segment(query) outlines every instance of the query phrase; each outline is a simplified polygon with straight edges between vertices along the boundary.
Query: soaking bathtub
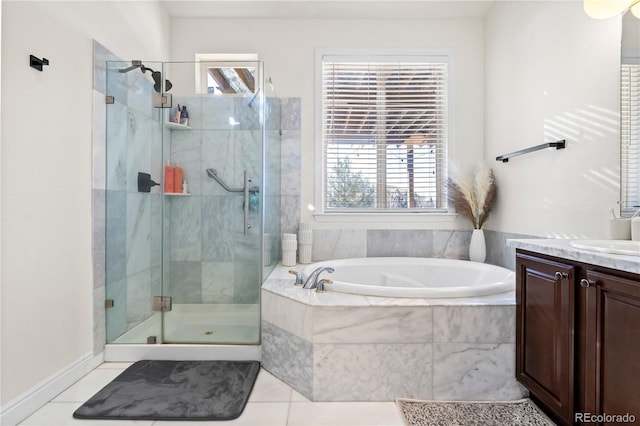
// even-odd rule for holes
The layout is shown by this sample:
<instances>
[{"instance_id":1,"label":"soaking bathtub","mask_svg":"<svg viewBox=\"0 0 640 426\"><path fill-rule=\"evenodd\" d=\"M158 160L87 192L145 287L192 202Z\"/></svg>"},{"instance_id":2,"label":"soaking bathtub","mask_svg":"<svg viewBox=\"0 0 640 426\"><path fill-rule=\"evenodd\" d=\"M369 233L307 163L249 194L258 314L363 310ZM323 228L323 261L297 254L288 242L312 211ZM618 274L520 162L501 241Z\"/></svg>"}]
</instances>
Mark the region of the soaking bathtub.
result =
<instances>
[{"instance_id":1,"label":"soaking bathtub","mask_svg":"<svg viewBox=\"0 0 640 426\"><path fill-rule=\"evenodd\" d=\"M293 268L282 266L276 267L262 286L262 364L265 369L313 401L394 401L397 397L444 400L510 400L524 398L528 392L515 380L515 292L512 272L501 268L465 261L438 259L392 258L370 258L327 261ZM324 294L294 284L296 278L288 272L293 269L306 275L319 267L334 267L335 273L322 272L319 278L335 280ZM404 293L402 297L379 294L387 291ZM500 292L492 295L462 296L493 291ZM355 294L339 291L344 288L369 294ZM423 283L432 284L434 289L421 288ZM415 290L421 296L407 297ZM468 289L475 284L482 289Z\"/></svg>"},{"instance_id":2,"label":"soaking bathtub","mask_svg":"<svg viewBox=\"0 0 640 426\"><path fill-rule=\"evenodd\" d=\"M334 260L315 263L302 270L304 280L317 268L328 267L335 269L333 273L326 271L321 273L319 279L331 279L333 283L325 287L330 291L371 296L421 298L460 298L492 295L514 290L515 286L515 272L498 266L461 260L429 258L397 257L372 257Z\"/></svg>"}]
</instances>

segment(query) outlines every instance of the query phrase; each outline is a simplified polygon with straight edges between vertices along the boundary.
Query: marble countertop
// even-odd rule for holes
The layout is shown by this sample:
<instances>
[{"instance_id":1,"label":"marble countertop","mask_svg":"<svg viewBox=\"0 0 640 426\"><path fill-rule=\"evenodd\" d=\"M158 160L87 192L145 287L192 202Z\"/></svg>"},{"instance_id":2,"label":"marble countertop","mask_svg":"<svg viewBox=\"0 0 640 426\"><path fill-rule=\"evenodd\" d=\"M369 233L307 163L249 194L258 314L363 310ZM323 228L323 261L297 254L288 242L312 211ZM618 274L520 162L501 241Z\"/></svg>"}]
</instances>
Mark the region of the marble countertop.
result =
<instances>
[{"instance_id":1,"label":"marble countertop","mask_svg":"<svg viewBox=\"0 0 640 426\"><path fill-rule=\"evenodd\" d=\"M570 240L566 239L507 239L507 246L529 251L548 255L556 257L609 268L633 273L640 274L640 256L611 254L575 248L569 245Z\"/></svg>"}]
</instances>

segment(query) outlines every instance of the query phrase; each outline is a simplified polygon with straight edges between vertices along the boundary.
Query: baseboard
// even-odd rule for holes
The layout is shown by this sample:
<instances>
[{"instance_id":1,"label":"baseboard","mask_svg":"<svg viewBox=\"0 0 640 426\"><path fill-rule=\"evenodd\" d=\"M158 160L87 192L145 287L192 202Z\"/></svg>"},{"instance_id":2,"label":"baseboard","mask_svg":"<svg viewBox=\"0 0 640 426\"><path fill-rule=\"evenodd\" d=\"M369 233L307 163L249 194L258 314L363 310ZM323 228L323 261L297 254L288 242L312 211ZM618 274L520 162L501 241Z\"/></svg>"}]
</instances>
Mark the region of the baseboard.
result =
<instances>
[{"instance_id":1,"label":"baseboard","mask_svg":"<svg viewBox=\"0 0 640 426\"><path fill-rule=\"evenodd\" d=\"M97 355L89 354L76 361L67 367L52 375L5 405L0 411L0 424L4 426L13 426L25 419L46 404L56 396L97 367L104 361L104 352Z\"/></svg>"},{"instance_id":2,"label":"baseboard","mask_svg":"<svg viewBox=\"0 0 640 426\"><path fill-rule=\"evenodd\" d=\"M185 361L194 360L228 360L232 361L251 360L261 361L261 346L257 345L220 345L156 344L106 344L104 354L104 360L107 362L133 362L146 359L161 360L181 360Z\"/></svg>"}]
</instances>

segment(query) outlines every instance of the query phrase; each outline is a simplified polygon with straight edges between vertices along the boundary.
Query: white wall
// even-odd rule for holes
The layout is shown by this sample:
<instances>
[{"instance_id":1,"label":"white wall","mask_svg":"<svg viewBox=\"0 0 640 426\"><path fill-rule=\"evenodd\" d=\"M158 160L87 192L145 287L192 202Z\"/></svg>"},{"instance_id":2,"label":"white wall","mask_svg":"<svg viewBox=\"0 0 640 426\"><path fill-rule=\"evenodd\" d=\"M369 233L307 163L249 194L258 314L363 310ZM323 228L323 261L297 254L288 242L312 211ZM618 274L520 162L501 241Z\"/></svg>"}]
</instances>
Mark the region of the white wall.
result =
<instances>
[{"instance_id":1,"label":"white wall","mask_svg":"<svg viewBox=\"0 0 640 426\"><path fill-rule=\"evenodd\" d=\"M567 237L605 238L608 209L617 207L619 196L619 93L620 19L596 20L587 17L582 8L582 2L555 2L496 2L486 20L485 54L486 68L485 138L487 163L493 164L499 188L498 204L487 225L489 229L542 236ZM559 151L546 150L515 158L504 164L495 161L496 156L557 139L567 139L567 148Z\"/></svg>"},{"instance_id":2,"label":"white wall","mask_svg":"<svg viewBox=\"0 0 640 426\"><path fill-rule=\"evenodd\" d=\"M623 17L622 34L623 53L631 54L635 56L640 55L640 19L636 17L631 12L627 12Z\"/></svg>"},{"instance_id":3,"label":"white wall","mask_svg":"<svg viewBox=\"0 0 640 426\"><path fill-rule=\"evenodd\" d=\"M205 19L173 19L171 29L171 61L193 61L196 53L257 53L264 62L280 97L302 97L302 206L314 204L315 120L315 49L319 47L370 48L404 48L449 49L453 51L455 64L455 88L453 100L455 120L451 147L462 170L472 166L483 156L483 71L483 23L480 19L454 20L369 20L335 19L331 20L311 19L241 19L227 20ZM314 228L371 228L375 227L396 228L437 228L470 227L464 220L457 224L449 222L435 223L397 222L376 223L368 221L341 223L313 223ZM302 207L302 221L313 222L310 211Z\"/></svg>"},{"instance_id":4,"label":"white wall","mask_svg":"<svg viewBox=\"0 0 640 426\"><path fill-rule=\"evenodd\" d=\"M2 244L0 244L0 373L1 375L2 361L2 329L1 327L2 313ZM1 195L2 181L2 142L1 131L0 133L0 243L2 240L2 199ZM3 4L0 0L0 80L1 82L2 70L2 14ZM2 92L0 83L0 129L2 128L1 99L2 99L1 92ZM2 407L2 387L0 384L0 407Z\"/></svg>"},{"instance_id":5,"label":"white wall","mask_svg":"<svg viewBox=\"0 0 640 426\"><path fill-rule=\"evenodd\" d=\"M3 1L2 6L1 201L2 235L1 384L3 408L21 398L39 383L55 375L92 352L92 243L91 212L92 68L92 38L97 40L124 58L147 58L163 60L168 48L168 18L162 6L153 2L23 2ZM29 54L50 59L50 65L40 72L28 67Z\"/></svg>"}]
</instances>

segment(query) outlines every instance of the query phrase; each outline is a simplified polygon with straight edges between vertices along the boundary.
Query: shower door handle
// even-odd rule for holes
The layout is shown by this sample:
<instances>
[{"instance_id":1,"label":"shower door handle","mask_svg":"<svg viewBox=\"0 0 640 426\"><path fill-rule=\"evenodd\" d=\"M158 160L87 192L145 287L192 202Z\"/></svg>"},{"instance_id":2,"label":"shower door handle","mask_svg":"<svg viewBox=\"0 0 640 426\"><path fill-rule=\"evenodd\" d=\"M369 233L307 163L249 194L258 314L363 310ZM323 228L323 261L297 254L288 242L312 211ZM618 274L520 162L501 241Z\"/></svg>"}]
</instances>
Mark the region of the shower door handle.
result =
<instances>
[{"instance_id":1,"label":"shower door handle","mask_svg":"<svg viewBox=\"0 0 640 426\"><path fill-rule=\"evenodd\" d=\"M244 206L243 204L244 210L244 227L243 232L245 236L248 235L248 231L250 226L248 222L249 216L249 187L250 179L248 178L248 174L246 170L244 172Z\"/></svg>"}]
</instances>

